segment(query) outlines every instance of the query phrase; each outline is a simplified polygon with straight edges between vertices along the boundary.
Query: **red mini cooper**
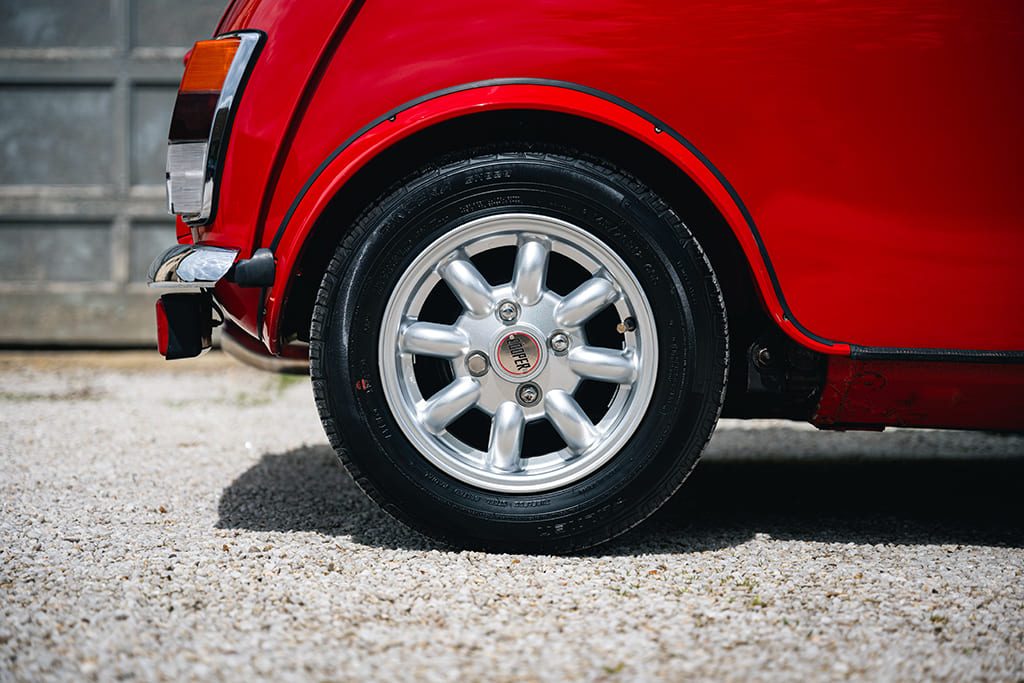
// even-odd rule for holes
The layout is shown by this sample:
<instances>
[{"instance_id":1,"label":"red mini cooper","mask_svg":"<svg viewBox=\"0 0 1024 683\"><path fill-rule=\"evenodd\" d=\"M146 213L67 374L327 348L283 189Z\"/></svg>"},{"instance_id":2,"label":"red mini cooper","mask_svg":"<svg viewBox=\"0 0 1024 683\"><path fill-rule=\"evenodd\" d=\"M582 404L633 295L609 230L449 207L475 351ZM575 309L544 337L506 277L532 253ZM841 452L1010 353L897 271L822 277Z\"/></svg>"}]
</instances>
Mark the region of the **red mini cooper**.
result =
<instances>
[{"instance_id":1,"label":"red mini cooper","mask_svg":"<svg viewBox=\"0 0 1024 683\"><path fill-rule=\"evenodd\" d=\"M522 0L510 3L386 0L234 0L210 39L197 42L187 61L170 127L166 175L169 207L178 218L177 241L150 268L151 285L164 291L158 306L159 347L167 358L195 356L208 346L214 321L224 320L224 347L253 358L308 360L316 401L329 439L359 485L396 518L432 537L467 547L552 552L590 547L630 529L663 504L692 471L720 416L804 419L826 429L883 429L886 425L1011 430L1024 429L1024 8L1016 1L899 0L875 9L853 1L641 2L634 0Z\"/></svg>"}]
</instances>

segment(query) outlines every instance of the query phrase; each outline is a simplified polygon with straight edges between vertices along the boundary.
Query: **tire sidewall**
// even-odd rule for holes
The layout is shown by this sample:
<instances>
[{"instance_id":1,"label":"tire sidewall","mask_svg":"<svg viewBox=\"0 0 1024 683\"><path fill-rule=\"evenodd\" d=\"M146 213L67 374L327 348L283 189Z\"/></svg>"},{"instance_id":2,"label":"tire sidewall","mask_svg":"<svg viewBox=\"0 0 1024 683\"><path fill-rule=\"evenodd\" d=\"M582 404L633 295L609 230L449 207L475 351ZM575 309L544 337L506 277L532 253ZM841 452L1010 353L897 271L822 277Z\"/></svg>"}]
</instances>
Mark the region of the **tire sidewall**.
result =
<instances>
[{"instance_id":1,"label":"tire sidewall","mask_svg":"<svg viewBox=\"0 0 1024 683\"><path fill-rule=\"evenodd\" d=\"M360 223L340 277L328 293L328 315L324 327L321 369L328 390L326 400L346 443L348 463L367 478L386 507L407 522L429 533L481 545L500 539L504 545L553 543L566 537L610 536L609 529L636 523L664 501L692 468L708 436L703 431L710 405L716 414L723 380L717 331L723 327L713 272L681 222L640 186L630 187L626 179L575 164L572 159L519 157L470 160L429 174L385 199L379 210ZM378 361L378 341L385 308L402 274L425 248L452 229L477 218L504 213L534 213L564 220L587 230L621 256L640 283L654 313L658 340L659 371L647 413L624 448L599 470L568 486L535 494L498 493L475 488L444 473L416 451L393 418L382 387Z\"/></svg>"}]
</instances>

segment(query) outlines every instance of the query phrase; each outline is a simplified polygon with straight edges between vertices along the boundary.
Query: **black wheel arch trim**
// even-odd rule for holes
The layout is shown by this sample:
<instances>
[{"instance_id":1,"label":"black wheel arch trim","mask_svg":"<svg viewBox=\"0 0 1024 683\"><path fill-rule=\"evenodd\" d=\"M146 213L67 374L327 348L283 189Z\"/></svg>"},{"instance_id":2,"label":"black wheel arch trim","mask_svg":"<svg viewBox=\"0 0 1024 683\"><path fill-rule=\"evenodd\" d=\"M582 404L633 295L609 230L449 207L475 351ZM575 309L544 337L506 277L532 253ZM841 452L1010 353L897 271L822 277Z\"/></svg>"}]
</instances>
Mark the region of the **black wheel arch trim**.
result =
<instances>
[{"instance_id":1,"label":"black wheel arch trim","mask_svg":"<svg viewBox=\"0 0 1024 683\"><path fill-rule=\"evenodd\" d=\"M294 198L276 231L269 247L272 252L276 251L291 219L312 185L335 159L357 140L374 128L425 102L452 94L480 88L510 85L545 86L571 90L599 98L619 106L644 119L663 134L667 134L686 148L709 170L722 185L738 208L757 245L785 319L806 337L826 346L846 344L851 348L851 357L875 360L942 360L964 362L1007 363L1024 362L1024 351L998 351L862 346L831 340L815 333L799 322L786 301L780 282L762 237L750 212L737 191L720 170L690 141L661 120L633 104L617 96L592 87L567 81L539 78L499 78L471 82L433 91L408 101L370 121L346 139L328 155L307 179Z\"/></svg>"}]
</instances>

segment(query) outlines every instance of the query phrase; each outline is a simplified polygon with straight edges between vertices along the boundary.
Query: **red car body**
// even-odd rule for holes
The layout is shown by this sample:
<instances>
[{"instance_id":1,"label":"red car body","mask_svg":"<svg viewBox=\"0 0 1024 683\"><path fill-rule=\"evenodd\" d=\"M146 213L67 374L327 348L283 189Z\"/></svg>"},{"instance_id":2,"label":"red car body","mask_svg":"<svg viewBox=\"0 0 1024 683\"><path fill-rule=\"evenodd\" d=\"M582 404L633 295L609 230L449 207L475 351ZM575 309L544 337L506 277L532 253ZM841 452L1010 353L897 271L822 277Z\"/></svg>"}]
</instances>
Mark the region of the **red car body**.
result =
<instances>
[{"instance_id":1,"label":"red car body","mask_svg":"<svg viewBox=\"0 0 1024 683\"><path fill-rule=\"evenodd\" d=\"M460 128L485 112L536 112L570 117L621 133L690 179L711 202L743 263L731 265L747 280L769 322L795 343L826 358L827 367L812 420L821 427L877 427L891 425L1019 429L1024 425L1024 207L1020 195L1024 182L1024 11L1018 3L906 0L875 7L861 3L796 0L653 3L612 0L498 3L306 0L234 0L214 33L259 30L265 37L234 113L212 220L194 228L179 222L178 240L239 249L242 260L267 247L276 262L272 286L251 289L221 280L215 296L234 325L271 354L286 354L289 340L303 337L311 293L323 270L317 252L341 239L346 227L331 220L330 206L342 196L381 191L383 169L402 169L394 154L443 130L447 140L458 139Z\"/></svg>"}]
</instances>

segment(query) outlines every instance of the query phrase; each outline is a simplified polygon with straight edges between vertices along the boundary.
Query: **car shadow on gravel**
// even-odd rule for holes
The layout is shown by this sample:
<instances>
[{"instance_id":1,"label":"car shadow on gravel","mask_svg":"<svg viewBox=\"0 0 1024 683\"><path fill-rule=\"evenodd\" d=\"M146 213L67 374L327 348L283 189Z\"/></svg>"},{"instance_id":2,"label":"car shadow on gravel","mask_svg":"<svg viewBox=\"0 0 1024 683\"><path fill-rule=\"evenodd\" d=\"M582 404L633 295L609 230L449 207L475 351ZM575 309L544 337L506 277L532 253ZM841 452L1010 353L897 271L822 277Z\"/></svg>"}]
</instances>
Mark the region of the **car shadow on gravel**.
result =
<instances>
[{"instance_id":1,"label":"car shadow on gravel","mask_svg":"<svg viewBox=\"0 0 1024 683\"><path fill-rule=\"evenodd\" d=\"M619 540L590 551L597 556L697 552L738 545L761 533L775 539L865 544L951 544L1024 547L1024 508L1018 491L1024 476L1024 457L946 457L939 459L827 455L787 459L774 452L767 461L756 457L717 459L713 456L701 463L678 495L648 521ZM441 547L392 520L367 499L339 465L331 448L317 445L266 456L226 487L220 499L218 528L350 536L357 542L372 546L423 550ZM787 436L766 428L760 436L767 442Z\"/></svg>"}]
</instances>

